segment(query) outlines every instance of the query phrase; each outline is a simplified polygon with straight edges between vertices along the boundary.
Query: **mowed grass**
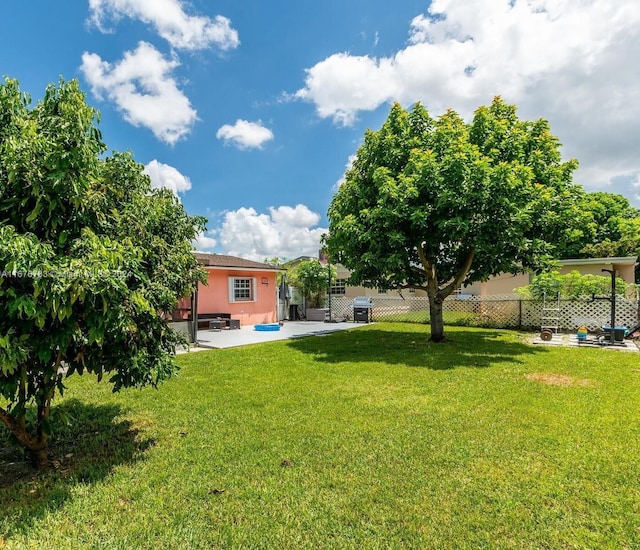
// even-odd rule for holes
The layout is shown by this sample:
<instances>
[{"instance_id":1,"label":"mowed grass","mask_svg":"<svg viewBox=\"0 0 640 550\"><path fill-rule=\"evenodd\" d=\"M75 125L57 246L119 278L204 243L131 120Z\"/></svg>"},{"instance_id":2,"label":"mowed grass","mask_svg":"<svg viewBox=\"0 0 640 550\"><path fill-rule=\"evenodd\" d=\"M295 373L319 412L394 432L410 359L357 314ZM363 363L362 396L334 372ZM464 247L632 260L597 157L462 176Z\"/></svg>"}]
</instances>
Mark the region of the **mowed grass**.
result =
<instances>
[{"instance_id":1,"label":"mowed grass","mask_svg":"<svg viewBox=\"0 0 640 550\"><path fill-rule=\"evenodd\" d=\"M413 323L430 324L430 316L429 312L421 311L412 311L401 313L376 313L375 321L379 321L393 323ZM463 326L476 326L480 324L477 314L464 312L444 311L443 316L444 323L448 325Z\"/></svg>"},{"instance_id":2,"label":"mowed grass","mask_svg":"<svg viewBox=\"0 0 640 550\"><path fill-rule=\"evenodd\" d=\"M107 385L86 377L70 379L68 392L58 408L76 421L58 432L53 447L58 469L0 487L0 548L581 548L640 548L640 355L610 350L538 347L527 344L517 332L448 327L449 343L431 344L424 326L379 323L332 335L182 355L180 376L155 389L128 390L114 396Z\"/></svg>"}]
</instances>

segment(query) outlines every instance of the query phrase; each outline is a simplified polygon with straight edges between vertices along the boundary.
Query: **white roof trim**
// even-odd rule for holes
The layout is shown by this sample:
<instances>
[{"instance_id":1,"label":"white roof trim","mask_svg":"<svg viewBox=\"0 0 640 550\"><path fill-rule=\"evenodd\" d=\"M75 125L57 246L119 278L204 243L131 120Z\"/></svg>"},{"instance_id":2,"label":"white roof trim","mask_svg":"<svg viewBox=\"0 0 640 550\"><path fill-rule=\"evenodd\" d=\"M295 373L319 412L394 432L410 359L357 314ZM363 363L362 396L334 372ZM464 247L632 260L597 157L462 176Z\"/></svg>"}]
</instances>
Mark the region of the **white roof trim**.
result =
<instances>
[{"instance_id":1,"label":"white roof trim","mask_svg":"<svg viewBox=\"0 0 640 550\"><path fill-rule=\"evenodd\" d=\"M567 259L559 261L562 266L583 265L596 265L600 264L611 265L635 265L637 262L637 257L633 256L627 257L618 257L596 258L572 259Z\"/></svg>"},{"instance_id":2,"label":"white roof trim","mask_svg":"<svg viewBox=\"0 0 640 550\"><path fill-rule=\"evenodd\" d=\"M274 273L287 271L284 269L275 267L271 268L252 267L242 266L209 266L206 265L202 266L198 266L206 270L221 270L246 271L250 271L265 272Z\"/></svg>"}]
</instances>

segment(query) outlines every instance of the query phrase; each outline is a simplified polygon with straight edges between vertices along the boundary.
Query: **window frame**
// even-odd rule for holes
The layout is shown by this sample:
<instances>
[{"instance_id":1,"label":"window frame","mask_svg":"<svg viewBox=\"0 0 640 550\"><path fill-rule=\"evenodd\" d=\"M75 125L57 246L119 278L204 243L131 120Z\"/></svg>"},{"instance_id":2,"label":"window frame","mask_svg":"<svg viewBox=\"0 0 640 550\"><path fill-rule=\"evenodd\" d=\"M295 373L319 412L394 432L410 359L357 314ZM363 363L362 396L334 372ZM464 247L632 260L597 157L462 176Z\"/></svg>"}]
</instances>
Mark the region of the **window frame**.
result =
<instances>
[{"instance_id":1,"label":"window frame","mask_svg":"<svg viewBox=\"0 0 640 550\"><path fill-rule=\"evenodd\" d=\"M342 296L346 295L346 278L335 278L332 282L328 293L332 296Z\"/></svg>"},{"instance_id":2,"label":"window frame","mask_svg":"<svg viewBox=\"0 0 640 550\"><path fill-rule=\"evenodd\" d=\"M244 276L231 276L228 278L229 302L231 303L242 302L253 302L257 301L257 281L256 277ZM238 291L245 291L248 290L248 297L238 297ZM237 287L235 282L244 282L244 281L248 282L248 286L244 287Z\"/></svg>"}]
</instances>

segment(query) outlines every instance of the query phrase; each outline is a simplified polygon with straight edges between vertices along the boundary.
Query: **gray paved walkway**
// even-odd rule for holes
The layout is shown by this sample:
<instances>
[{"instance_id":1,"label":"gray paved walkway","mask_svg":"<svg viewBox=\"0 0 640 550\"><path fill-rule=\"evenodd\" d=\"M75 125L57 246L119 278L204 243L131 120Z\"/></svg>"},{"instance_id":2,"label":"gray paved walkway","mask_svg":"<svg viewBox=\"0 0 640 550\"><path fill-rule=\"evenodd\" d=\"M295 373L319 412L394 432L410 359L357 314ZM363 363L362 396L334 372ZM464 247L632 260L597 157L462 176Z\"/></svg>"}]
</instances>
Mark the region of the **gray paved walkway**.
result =
<instances>
[{"instance_id":1,"label":"gray paved walkway","mask_svg":"<svg viewBox=\"0 0 640 550\"><path fill-rule=\"evenodd\" d=\"M366 326L366 323L341 322L337 323L330 323L310 321L286 321L279 331L255 331L253 325L244 326L237 330L225 330L217 331L201 330L197 332L198 348L215 349L234 347L246 345L307 336L321 336L333 332L352 329L359 327Z\"/></svg>"}]
</instances>

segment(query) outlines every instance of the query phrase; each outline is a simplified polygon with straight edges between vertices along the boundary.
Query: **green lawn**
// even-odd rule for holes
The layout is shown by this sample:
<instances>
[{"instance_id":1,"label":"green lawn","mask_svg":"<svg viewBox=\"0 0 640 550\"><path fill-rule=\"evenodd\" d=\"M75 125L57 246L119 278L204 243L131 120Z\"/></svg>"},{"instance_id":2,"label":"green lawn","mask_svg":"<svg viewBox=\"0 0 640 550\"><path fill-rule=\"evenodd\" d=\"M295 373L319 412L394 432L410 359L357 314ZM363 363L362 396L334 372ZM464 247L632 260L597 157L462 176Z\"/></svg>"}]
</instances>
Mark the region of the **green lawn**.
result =
<instances>
[{"instance_id":1,"label":"green lawn","mask_svg":"<svg viewBox=\"0 0 640 550\"><path fill-rule=\"evenodd\" d=\"M430 315L428 311L411 311L402 313L376 313L374 321L400 323L411 323L430 324ZM446 325L465 326L478 326L480 322L477 315L473 313L461 312L443 311L443 320Z\"/></svg>"},{"instance_id":2,"label":"green lawn","mask_svg":"<svg viewBox=\"0 0 640 550\"><path fill-rule=\"evenodd\" d=\"M610 350L536 347L526 344L516 332L469 328L448 328L449 344L428 344L426 326L377 323L357 330L255 346L181 355L181 374L157 390L129 390L113 396L106 385L79 376L69 380L69 390L57 409L76 421L58 432L53 449L58 461L55 471L9 484L9 479L20 474L5 451L0 453L0 548L515 548L640 548L640 356Z\"/></svg>"}]
</instances>

